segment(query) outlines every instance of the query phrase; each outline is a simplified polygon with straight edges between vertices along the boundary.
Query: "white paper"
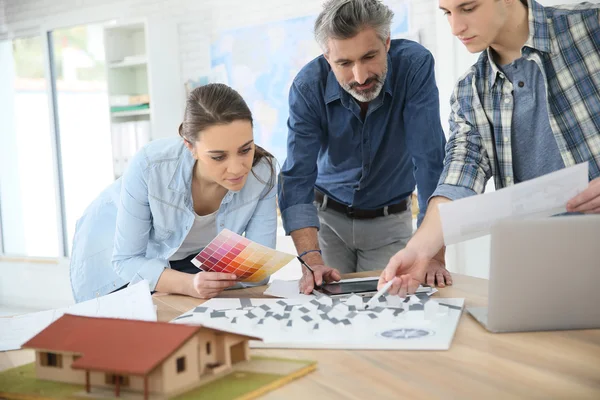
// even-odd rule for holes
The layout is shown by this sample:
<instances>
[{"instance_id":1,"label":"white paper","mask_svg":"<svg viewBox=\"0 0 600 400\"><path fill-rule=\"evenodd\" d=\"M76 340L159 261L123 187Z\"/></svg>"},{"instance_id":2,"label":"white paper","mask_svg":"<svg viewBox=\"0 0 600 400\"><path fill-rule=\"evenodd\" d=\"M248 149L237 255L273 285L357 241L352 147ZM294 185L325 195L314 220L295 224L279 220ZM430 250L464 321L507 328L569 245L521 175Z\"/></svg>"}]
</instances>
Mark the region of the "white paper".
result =
<instances>
[{"instance_id":1,"label":"white paper","mask_svg":"<svg viewBox=\"0 0 600 400\"><path fill-rule=\"evenodd\" d=\"M366 311L361 311L339 299L332 309L320 303L318 299L212 299L174 319L173 323L204 326L229 332L255 337L262 340L252 340L249 346L257 348L304 348L339 349L447 350L450 346L464 305L464 299L431 299L426 295L420 301L405 308L389 308L385 301ZM435 312L443 303L449 311L444 314ZM243 315L234 315L230 310L242 311ZM427 306L430 302L439 303Z\"/></svg>"},{"instance_id":2,"label":"white paper","mask_svg":"<svg viewBox=\"0 0 600 400\"><path fill-rule=\"evenodd\" d=\"M62 308L26 314L8 318L0 318L0 351L14 350L20 348L22 344L26 342L64 314L69 314L92 317L117 318L150 321L157 321L157 317L147 281L142 281L136 284L111 294Z\"/></svg>"},{"instance_id":3,"label":"white paper","mask_svg":"<svg viewBox=\"0 0 600 400\"><path fill-rule=\"evenodd\" d=\"M284 280L273 280L263 294L267 295L280 298L299 299L311 299L315 297L314 295L307 295L300 293L299 288L299 280L286 281Z\"/></svg>"},{"instance_id":4,"label":"white paper","mask_svg":"<svg viewBox=\"0 0 600 400\"><path fill-rule=\"evenodd\" d=\"M569 200L587 188L589 183L588 176L588 162L563 169L550 174L489 193L470 197L439 205L445 245L449 245L489 234L492 226L499 221L512 218L517 218L521 219L546 217L566 212L566 205Z\"/></svg>"}]
</instances>

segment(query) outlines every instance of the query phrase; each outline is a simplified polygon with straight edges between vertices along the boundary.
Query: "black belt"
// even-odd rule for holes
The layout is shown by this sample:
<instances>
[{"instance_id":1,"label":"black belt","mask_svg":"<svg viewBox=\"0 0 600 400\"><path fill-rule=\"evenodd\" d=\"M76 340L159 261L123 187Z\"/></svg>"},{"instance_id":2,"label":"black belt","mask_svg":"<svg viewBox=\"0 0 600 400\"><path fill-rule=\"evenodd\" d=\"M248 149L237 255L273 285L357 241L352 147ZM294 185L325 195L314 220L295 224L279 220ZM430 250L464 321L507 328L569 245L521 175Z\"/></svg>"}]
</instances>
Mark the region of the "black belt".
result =
<instances>
[{"instance_id":1,"label":"black belt","mask_svg":"<svg viewBox=\"0 0 600 400\"><path fill-rule=\"evenodd\" d=\"M381 208L372 210L364 210L355 208L338 202L327 196L326 208L328 208L344 214L350 218L355 219L371 219L397 213L407 211L409 202L408 198L396 204ZM321 205L323 204L325 196L322 192L315 190L315 201Z\"/></svg>"}]
</instances>

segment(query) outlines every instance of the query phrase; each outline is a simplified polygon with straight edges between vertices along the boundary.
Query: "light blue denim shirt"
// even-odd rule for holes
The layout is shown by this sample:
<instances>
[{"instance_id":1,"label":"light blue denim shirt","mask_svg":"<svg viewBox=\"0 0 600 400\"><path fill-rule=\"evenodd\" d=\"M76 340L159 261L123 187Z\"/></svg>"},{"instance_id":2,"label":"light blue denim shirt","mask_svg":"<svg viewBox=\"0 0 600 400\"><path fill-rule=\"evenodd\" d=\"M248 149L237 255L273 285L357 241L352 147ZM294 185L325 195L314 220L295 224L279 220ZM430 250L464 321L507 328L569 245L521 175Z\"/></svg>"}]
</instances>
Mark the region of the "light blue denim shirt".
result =
<instances>
[{"instance_id":1,"label":"light blue denim shirt","mask_svg":"<svg viewBox=\"0 0 600 400\"><path fill-rule=\"evenodd\" d=\"M163 270L169 267L168 260L182 244L193 224L194 218L191 184L192 174L195 161L180 138L168 138L154 141L145 146L131 161L126 173L106 189L92 203L77 222L74 238L70 269L71 284L75 300L79 302L107 294L127 284L146 279L153 291ZM222 201L216 217L217 233L226 228L260 244L274 248L276 243L276 188L269 189L270 169L266 161L261 161L254 167L242 189L237 192L229 191Z\"/></svg>"}]
</instances>

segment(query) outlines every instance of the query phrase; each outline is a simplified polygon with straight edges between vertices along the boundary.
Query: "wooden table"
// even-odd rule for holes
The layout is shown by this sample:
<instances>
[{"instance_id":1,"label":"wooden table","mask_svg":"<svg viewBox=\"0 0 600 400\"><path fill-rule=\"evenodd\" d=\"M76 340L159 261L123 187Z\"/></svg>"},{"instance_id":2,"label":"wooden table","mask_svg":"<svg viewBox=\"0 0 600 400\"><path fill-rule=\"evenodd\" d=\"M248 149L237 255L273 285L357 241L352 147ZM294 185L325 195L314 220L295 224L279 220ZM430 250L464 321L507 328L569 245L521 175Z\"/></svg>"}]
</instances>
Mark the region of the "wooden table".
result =
<instances>
[{"instance_id":1,"label":"wooden table","mask_svg":"<svg viewBox=\"0 0 600 400\"><path fill-rule=\"evenodd\" d=\"M450 351L382 351L253 349L252 354L313 360L318 361L318 370L267 395L263 399L411 399L524 398L600 399L600 330L591 330L496 334L489 333L464 311ZM441 289L435 297L465 297L467 306L483 306L487 304L487 280L453 274L454 286ZM179 295L154 296L159 320L167 321L200 304L201 300ZM0 354L0 369L32 361L32 352L24 350ZM264 287L225 292L224 297L263 297ZM376 275L372 273L346 275L345 278Z\"/></svg>"}]
</instances>

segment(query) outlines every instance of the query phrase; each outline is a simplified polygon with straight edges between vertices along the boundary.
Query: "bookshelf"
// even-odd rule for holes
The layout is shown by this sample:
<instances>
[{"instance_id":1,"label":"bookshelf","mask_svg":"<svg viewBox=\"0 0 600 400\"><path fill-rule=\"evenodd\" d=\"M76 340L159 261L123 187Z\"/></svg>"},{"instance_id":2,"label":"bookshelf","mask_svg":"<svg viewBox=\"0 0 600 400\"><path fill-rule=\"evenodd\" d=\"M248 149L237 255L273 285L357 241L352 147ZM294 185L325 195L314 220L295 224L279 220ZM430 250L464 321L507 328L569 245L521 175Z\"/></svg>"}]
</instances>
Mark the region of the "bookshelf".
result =
<instances>
[{"instance_id":1,"label":"bookshelf","mask_svg":"<svg viewBox=\"0 0 600 400\"><path fill-rule=\"evenodd\" d=\"M104 31L104 38L108 88L114 175L116 179L122 175L130 160L141 147L151 140L151 129L153 116L149 82L147 44L147 24L143 21L106 25Z\"/></svg>"},{"instance_id":2,"label":"bookshelf","mask_svg":"<svg viewBox=\"0 0 600 400\"><path fill-rule=\"evenodd\" d=\"M158 16L133 20L125 19L112 21L104 25L104 45L108 94L113 155L114 176L117 178L122 175L131 157L148 141L168 137L177 137L177 129L182 120L185 104L185 92L181 77L179 38L178 25L175 21Z\"/></svg>"}]
</instances>

